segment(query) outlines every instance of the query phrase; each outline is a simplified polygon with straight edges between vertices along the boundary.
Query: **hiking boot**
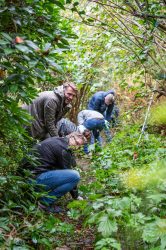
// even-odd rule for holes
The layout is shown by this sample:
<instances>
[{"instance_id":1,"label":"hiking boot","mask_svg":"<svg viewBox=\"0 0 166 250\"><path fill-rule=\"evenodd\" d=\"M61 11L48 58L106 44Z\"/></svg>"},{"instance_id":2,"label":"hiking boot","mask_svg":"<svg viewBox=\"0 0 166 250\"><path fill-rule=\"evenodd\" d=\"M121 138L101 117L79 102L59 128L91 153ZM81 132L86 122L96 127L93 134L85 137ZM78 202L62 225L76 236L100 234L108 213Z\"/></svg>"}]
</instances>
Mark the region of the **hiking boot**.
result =
<instances>
[{"instance_id":1,"label":"hiking boot","mask_svg":"<svg viewBox=\"0 0 166 250\"><path fill-rule=\"evenodd\" d=\"M55 205L53 205L47 206L39 202L38 205L39 209L40 209L46 212L51 213L61 213L65 211L61 208Z\"/></svg>"}]
</instances>

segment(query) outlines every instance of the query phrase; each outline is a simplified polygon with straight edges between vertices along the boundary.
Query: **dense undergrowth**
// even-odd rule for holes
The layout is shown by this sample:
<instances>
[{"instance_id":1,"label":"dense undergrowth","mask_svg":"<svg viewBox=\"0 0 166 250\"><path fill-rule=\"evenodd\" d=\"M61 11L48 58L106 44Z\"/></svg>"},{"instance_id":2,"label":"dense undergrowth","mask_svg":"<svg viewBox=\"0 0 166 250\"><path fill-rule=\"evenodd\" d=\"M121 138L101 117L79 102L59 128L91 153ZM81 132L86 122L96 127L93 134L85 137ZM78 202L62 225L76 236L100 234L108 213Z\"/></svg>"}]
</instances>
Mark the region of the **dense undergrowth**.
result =
<instances>
[{"instance_id":1,"label":"dense undergrowth","mask_svg":"<svg viewBox=\"0 0 166 250\"><path fill-rule=\"evenodd\" d=\"M82 231L93 227L93 232L96 238L93 249L133 249L165 249L166 245L166 196L165 189L166 185L165 181L166 171L164 159L165 155L164 138L151 134L146 133L143 138L139 146L137 145L140 129L138 126L128 126L120 132L118 132L111 143L101 150L98 150L93 154L91 166L86 166L86 170L80 167L82 179L80 187L82 194L86 199L82 201L73 201L68 204L69 210L66 215L58 216L45 214L37 208L37 202L38 196L22 177L18 176L9 176L1 178L0 191L0 212L1 216L0 221L0 233L1 231L0 246L1 249L52 249L72 241L76 240L76 225L78 222L83 224ZM70 249L86 249L75 246ZM59 202L62 206L63 200Z\"/></svg>"},{"instance_id":2,"label":"dense undergrowth","mask_svg":"<svg viewBox=\"0 0 166 250\"><path fill-rule=\"evenodd\" d=\"M164 159L166 151L163 143L163 139L156 135L146 133L140 145L137 145L139 134L139 128L136 126L129 126L115 136L111 144L93 156L93 162L87 174L91 173L95 181L93 181L87 186L82 187L88 197L88 201L86 205L84 204L85 209L81 212L86 218L86 225L90 224L95 225L97 229L96 236L96 242L95 249L155 249L165 249L166 245L166 195L165 191L166 163ZM73 209L79 208L80 202L75 201L69 206Z\"/></svg>"}]
</instances>

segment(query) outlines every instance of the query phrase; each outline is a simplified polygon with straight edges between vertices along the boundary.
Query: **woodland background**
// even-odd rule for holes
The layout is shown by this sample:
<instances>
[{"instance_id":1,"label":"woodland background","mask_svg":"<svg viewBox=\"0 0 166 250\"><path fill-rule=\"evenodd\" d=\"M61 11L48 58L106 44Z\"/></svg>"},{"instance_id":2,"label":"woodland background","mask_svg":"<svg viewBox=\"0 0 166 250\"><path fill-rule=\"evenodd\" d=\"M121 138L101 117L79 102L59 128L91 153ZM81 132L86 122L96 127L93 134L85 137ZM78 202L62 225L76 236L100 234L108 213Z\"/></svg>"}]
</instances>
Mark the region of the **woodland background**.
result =
<instances>
[{"instance_id":1,"label":"woodland background","mask_svg":"<svg viewBox=\"0 0 166 250\"><path fill-rule=\"evenodd\" d=\"M0 0L0 19L0 173L0 249L60 249L119 249L166 249L166 235L165 150L166 104L165 40L166 26L166 1L145 0L79 1L64 0L54 1L28 0L24 1L10 0ZM112 143L101 150L96 148L91 160L85 159L81 152L78 152L78 168L82 176L82 182L80 189L86 200L69 202L69 205L63 204L69 209L66 217L47 215L43 214L37 207L38 195L27 182L29 173L24 178L18 175L18 169L22 158L28 154L30 139L24 130L23 125L28 124L30 117L20 107L22 103L30 103L32 99L36 97L38 92L45 90L50 90L68 80L72 81L79 87L79 94L68 117L75 122L78 111L85 108L89 97L98 90L108 90L114 88L117 94L117 102L120 109L120 116L119 125L111 130L114 135ZM148 104L151 109L146 124L144 133L141 134L142 125L145 120Z\"/></svg>"}]
</instances>

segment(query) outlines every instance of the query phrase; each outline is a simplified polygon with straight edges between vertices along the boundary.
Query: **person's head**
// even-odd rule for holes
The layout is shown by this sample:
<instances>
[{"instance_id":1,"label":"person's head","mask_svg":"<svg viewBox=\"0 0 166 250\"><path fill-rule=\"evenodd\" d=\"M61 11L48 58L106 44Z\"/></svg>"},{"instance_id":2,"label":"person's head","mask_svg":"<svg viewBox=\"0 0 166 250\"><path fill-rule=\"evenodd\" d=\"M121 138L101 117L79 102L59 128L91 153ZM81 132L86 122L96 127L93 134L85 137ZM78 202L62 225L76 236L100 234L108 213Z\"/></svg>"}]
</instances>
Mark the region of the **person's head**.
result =
<instances>
[{"instance_id":1,"label":"person's head","mask_svg":"<svg viewBox=\"0 0 166 250\"><path fill-rule=\"evenodd\" d=\"M89 140L91 136L91 131L87 129L85 129L83 133L83 135L87 138L85 139Z\"/></svg>"},{"instance_id":2,"label":"person's head","mask_svg":"<svg viewBox=\"0 0 166 250\"><path fill-rule=\"evenodd\" d=\"M79 125L77 128L79 129L77 130L87 138L85 139L89 139L91 136L91 131L88 129L83 125Z\"/></svg>"},{"instance_id":3,"label":"person's head","mask_svg":"<svg viewBox=\"0 0 166 250\"><path fill-rule=\"evenodd\" d=\"M64 86L64 92L65 100L65 104L67 104L71 103L74 98L75 97L77 93L77 89L74 83L70 82L65 82L63 86Z\"/></svg>"},{"instance_id":4,"label":"person's head","mask_svg":"<svg viewBox=\"0 0 166 250\"><path fill-rule=\"evenodd\" d=\"M81 146L85 144L86 142L87 144L87 140L86 137L82 134L78 132L74 132L66 136L69 140L69 146Z\"/></svg>"},{"instance_id":5,"label":"person's head","mask_svg":"<svg viewBox=\"0 0 166 250\"><path fill-rule=\"evenodd\" d=\"M109 95L105 96L105 103L107 106L113 103L115 98L113 94L107 94Z\"/></svg>"}]
</instances>

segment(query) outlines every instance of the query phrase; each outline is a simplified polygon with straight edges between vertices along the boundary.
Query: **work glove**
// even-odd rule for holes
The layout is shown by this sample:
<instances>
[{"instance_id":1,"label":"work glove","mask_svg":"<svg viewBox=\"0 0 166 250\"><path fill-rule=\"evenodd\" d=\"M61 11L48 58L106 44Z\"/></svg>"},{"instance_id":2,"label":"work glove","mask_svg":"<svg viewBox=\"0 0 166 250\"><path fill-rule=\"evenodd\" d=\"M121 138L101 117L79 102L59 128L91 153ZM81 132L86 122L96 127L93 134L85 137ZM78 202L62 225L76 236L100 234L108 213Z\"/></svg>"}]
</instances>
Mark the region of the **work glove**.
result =
<instances>
[{"instance_id":1,"label":"work glove","mask_svg":"<svg viewBox=\"0 0 166 250\"><path fill-rule=\"evenodd\" d=\"M79 132L83 134L85 130L87 130L85 126L81 125L79 125L78 128Z\"/></svg>"},{"instance_id":2,"label":"work glove","mask_svg":"<svg viewBox=\"0 0 166 250\"><path fill-rule=\"evenodd\" d=\"M109 129L110 128L110 124L106 119L105 121L105 125L106 129Z\"/></svg>"}]
</instances>

